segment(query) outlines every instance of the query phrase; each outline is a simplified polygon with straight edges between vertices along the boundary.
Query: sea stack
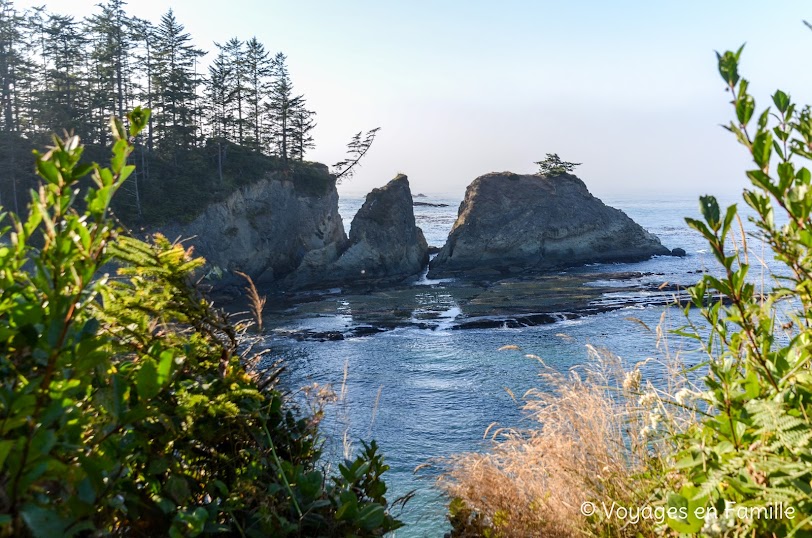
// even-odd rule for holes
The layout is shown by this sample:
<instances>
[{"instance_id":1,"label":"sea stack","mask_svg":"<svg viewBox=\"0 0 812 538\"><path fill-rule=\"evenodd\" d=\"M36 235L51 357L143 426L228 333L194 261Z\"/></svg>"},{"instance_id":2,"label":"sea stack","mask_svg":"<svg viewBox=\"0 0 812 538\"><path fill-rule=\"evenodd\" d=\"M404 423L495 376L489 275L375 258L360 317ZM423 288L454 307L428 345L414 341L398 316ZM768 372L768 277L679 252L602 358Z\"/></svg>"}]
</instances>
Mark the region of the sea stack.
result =
<instances>
[{"instance_id":1,"label":"sea stack","mask_svg":"<svg viewBox=\"0 0 812 538\"><path fill-rule=\"evenodd\" d=\"M541 272L556 268L597 262L640 261L655 255L670 255L671 251L662 245L657 237L649 233L620 210L608 206L590 194L583 181L573 175L565 173L551 176L525 175L504 172L487 174L476 179L470 184L446 243L431 263L429 276L434 278L449 276L500 276L530 272Z\"/></svg>"},{"instance_id":2,"label":"sea stack","mask_svg":"<svg viewBox=\"0 0 812 538\"><path fill-rule=\"evenodd\" d=\"M400 174L385 185L370 192L352 222L349 235L349 245L328 272L328 278L348 283L371 281L379 282L396 281L419 273L428 263L428 247L422 231L415 223L412 196L407 176Z\"/></svg>"}]
</instances>

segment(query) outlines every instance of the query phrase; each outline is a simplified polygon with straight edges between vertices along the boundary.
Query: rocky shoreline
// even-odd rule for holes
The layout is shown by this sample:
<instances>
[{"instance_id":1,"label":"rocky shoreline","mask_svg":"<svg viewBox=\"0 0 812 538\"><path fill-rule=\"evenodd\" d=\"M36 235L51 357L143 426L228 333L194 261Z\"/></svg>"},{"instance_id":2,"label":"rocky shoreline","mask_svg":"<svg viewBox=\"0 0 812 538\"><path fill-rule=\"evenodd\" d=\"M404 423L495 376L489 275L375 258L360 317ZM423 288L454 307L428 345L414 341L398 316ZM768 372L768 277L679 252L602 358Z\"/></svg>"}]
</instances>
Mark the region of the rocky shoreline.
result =
<instances>
[{"instance_id":1,"label":"rocky shoreline","mask_svg":"<svg viewBox=\"0 0 812 538\"><path fill-rule=\"evenodd\" d=\"M688 301L687 288L678 285L658 283L658 275L634 272L574 272L506 279L495 281L474 281L462 279L413 282L397 286L345 288L313 292L284 293L269 296L265 322L269 335L300 340L329 341L367 336L404 327L432 330L459 330L513 328L534 326L581 318L625 308L680 304L684 306Z\"/></svg>"},{"instance_id":2,"label":"rocky shoreline","mask_svg":"<svg viewBox=\"0 0 812 538\"><path fill-rule=\"evenodd\" d=\"M582 180L570 174L545 175L519 175L508 172L485 174L472 182L459 209L457 219L443 247L429 247L420 228L415 224L414 207L442 205L415 199L426 195L412 195L407 177L401 174L368 194L347 235L338 212L338 191L327 167L312 166L328 188L321 193L301 187L295 176L277 173L236 192L223 201L209 207L191 223L167 225L159 230L171 238L180 237L207 261L207 282L223 296L239 296L243 282L238 272L248 274L262 291L271 293L362 286L398 286L427 270L430 278L450 277L495 282L511 277L540 276L562 268L594 263L643 260L656 255L686 255L681 249L670 250L621 211L607 206L590 194ZM429 254L437 254L429 265Z\"/></svg>"}]
</instances>

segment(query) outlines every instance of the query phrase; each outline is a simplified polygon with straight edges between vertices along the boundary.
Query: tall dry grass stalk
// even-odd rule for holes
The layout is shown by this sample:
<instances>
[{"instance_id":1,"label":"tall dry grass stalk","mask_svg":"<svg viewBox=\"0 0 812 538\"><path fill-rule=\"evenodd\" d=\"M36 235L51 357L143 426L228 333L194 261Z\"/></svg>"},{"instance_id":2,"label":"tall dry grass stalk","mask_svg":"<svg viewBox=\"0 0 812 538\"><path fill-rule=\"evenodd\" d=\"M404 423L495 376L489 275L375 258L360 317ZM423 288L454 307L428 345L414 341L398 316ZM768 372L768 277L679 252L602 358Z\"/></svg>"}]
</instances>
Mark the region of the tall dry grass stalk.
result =
<instances>
[{"instance_id":1,"label":"tall dry grass stalk","mask_svg":"<svg viewBox=\"0 0 812 538\"><path fill-rule=\"evenodd\" d=\"M349 404L347 398L349 367L349 361L345 359L340 394L338 400L340 406L339 417L339 421L342 425L342 443L344 460L350 460L353 451L352 440L350 436L351 421L349 409Z\"/></svg>"},{"instance_id":2,"label":"tall dry grass stalk","mask_svg":"<svg viewBox=\"0 0 812 538\"><path fill-rule=\"evenodd\" d=\"M267 299L265 296L260 296L260 295L251 277L243 272L235 271L235 273L244 278L248 283L245 289L249 299L249 306L251 313L254 318L258 333L262 333L263 325L263 320L262 315Z\"/></svg>"},{"instance_id":3,"label":"tall dry grass stalk","mask_svg":"<svg viewBox=\"0 0 812 538\"><path fill-rule=\"evenodd\" d=\"M353 459L354 445L352 438L352 427L353 423L349 398L349 387L348 383L350 371L349 359L344 361L343 372L341 383L336 392L330 384L321 388L331 391L332 397L327 403L332 404L335 421L335 431L327 432L325 436L329 439L341 439L341 456L345 461ZM371 417L366 437L373 438L373 430L380 405L383 389L383 384L378 389L371 411ZM337 451L332 455L337 456Z\"/></svg>"},{"instance_id":4,"label":"tall dry grass stalk","mask_svg":"<svg viewBox=\"0 0 812 538\"><path fill-rule=\"evenodd\" d=\"M523 407L535 425L524 430L504 429L489 432L494 442L490 452L461 454L445 461L449 469L439 482L451 499L450 513L455 537L479 536L489 532L491 536L510 537L550 536L557 537L596 536L619 537L652 536L658 523L650 519L633 522L605 516L605 509L622 506L636 510L652 503L651 492L666 481L667 455L673 452L668 437L694 420L688 406L682 405L687 394L685 375L678 353L657 366L662 374L671 377L660 392L642 378L641 367L655 360L650 359L625 370L619 358L606 350L587 346L590 365L561 374L542 365L541 387L525 394ZM589 518L582 515L581 508L584 502L591 502L597 512ZM674 399L672 390L682 395L683 400Z\"/></svg>"}]
</instances>

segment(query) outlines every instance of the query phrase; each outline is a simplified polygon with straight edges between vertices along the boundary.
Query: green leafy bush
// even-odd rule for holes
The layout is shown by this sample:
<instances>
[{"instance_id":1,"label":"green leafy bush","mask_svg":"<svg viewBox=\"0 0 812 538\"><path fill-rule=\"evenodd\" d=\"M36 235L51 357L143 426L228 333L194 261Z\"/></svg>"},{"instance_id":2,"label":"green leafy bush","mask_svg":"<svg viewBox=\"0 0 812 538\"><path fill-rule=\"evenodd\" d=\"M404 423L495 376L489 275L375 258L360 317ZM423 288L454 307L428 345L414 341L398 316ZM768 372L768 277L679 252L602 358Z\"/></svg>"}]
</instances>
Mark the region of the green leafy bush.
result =
<instances>
[{"instance_id":1,"label":"green leafy bush","mask_svg":"<svg viewBox=\"0 0 812 538\"><path fill-rule=\"evenodd\" d=\"M11 213L0 231L0 535L50 537L93 533L138 536L193 536L204 534L243 536L379 536L402 525L389 514L382 474L387 468L373 443L329 479L319 466L318 417L302 417L273 385L277 372L244 367L236 328L190 284L193 273L204 261L158 235L148 243L124 236L109 217L110 201L135 168L126 162L134 147L129 142L145 125L150 111L138 109L129 115L130 134L118 120L111 121L114 141L109 167L82 163L83 148L77 137L55 138L52 150L36 156L36 167L42 183L24 220ZM80 179L90 174L92 181L78 210Z\"/></svg>"},{"instance_id":2,"label":"green leafy bush","mask_svg":"<svg viewBox=\"0 0 812 538\"><path fill-rule=\"evenodd\" d=\"M733 96L735 120L727 127L750 153L754 167L746 173L753 187L744 191L743 200L755 213L756 237L770 248L779 267L773 272L771 282L760 284L747 276L756 255L749 251L744 233L737 243L733 231L738 212L735 204L723 210L712 195L699 200L704 221L685 219L706 238L724 274L718 278L708 273L691 291L693 303L706 323L681 332L701 343L708 359L702 399L707 406L703 419L681 436L676 466L683 482L682 490L667 496L669 506L688 504L714 509L712 518L669 519L670 527L684 533L741 536L812 536L812 373L809 368L812 357L812 218L812 172L805 166L812 157L812 114L809 107L798 108L784 91L776 91L772 98L774 109L767 108L757 117L755 99L748 92L748 83L738 73L741 50L718 55L719 71Z\"/></svg>"}]
</instances>

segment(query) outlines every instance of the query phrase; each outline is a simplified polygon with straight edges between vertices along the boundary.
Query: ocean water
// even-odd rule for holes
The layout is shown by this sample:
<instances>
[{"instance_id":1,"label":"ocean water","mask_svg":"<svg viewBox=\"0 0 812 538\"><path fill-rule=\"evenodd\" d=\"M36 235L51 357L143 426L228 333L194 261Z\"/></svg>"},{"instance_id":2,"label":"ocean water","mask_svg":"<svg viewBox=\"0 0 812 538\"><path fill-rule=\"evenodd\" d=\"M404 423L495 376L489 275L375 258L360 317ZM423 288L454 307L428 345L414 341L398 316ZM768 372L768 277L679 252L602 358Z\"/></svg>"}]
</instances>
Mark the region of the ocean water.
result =
<instances>
[{"instance_id":1,"label":"ocean water","mask_svg":"<svg viewBox=\"0 0 812 538\"><path fill-rule=\"evenodd\" d=\"M338 458L342 452L342 436L346 430L350 439L376 439L391 469L387 474L390 500L413 491L414 496L400 515L408 525L395 534L399 537L441 536L449 529L445 519L446 500L435 485L441 458L465 451L486 450L489 442L482 435L493 422L505 427L531 426L510 393L520 398L529 388L542 387L538 362L524 355L535 354L549 366L562 371L588 363L587 344L608 349L631 363L663 355L655 347L655 335L631 317L654 329L664 316L667 327L677 327L684 321L680 309L638 306L548 325L516 329L454 330L450 328L461 309L450 306L435 329L404 327L370 336L328 342L275 340L270 343L275 355L285 357L288 367L283 383L292 390L312 383L331 384L339 391L346 370L346 398L342 404L330 406L323 426L328 456ZM607 204L621 209L647 229L659 236L664 246L685 248L687 257L657 257L642 263L597 265L576 269L585 272L642 271L650 281L692 284L700 277L696 272L716 266L704 240L684 224L684 216L698 217L698 202L694 196L677 199L604 199ZM431 197L419 200L449 205L443 208L415 207L416 219L430 245L442 246L456 216L460 199ZM347 229L363 198L341 198L340 209ZM684 345L674 336L669 342L672 352ZM497 351L506 344L519 346L519 351ZM416 285L432 285L424 279Z\"/></svg>"}]
</instances>

